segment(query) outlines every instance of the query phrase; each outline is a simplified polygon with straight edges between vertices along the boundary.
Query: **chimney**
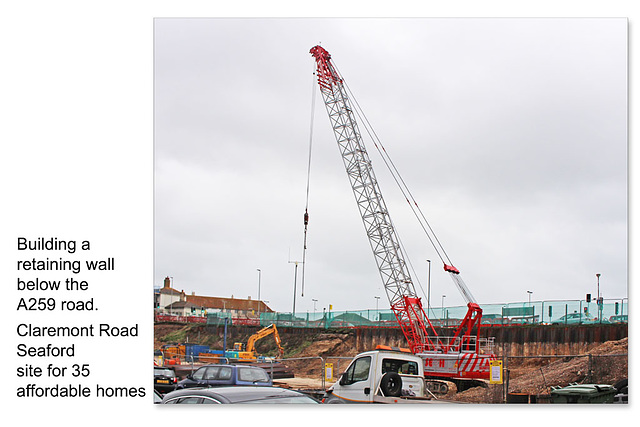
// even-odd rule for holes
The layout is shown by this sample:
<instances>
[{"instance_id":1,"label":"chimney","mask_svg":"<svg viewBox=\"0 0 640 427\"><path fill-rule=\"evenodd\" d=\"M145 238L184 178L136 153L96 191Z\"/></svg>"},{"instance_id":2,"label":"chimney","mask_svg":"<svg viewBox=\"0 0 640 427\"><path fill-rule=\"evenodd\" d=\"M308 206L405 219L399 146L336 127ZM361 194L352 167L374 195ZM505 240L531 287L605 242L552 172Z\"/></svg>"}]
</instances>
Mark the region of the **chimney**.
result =
<instances>
[{"instance_id":1,"label":"chimney","mask_svg":"<svg viewBox=\"0 0 640 427\"><path fill-rule=\"evenodd\" d=\"M167 276L164 280L164 288L170 288L170 277Z\"/></svg>"},{"instance_id":2,"label":"chimney","mask_svg":"<svg viewBox=\"0 0 640 427\"><path fill-rule=\"evenodd\" d=\"M195 291L192 291L192 296L196 296L196 295Z\"/></svg>"},{"instance_id":3,"label":"chimney","mask_svg":"<svg viewBox=\"0 0 640 427\"><path fill-rule=\"evenodd\" d=\"M181 302L185 302L186 300L186 296L184 290L181 290L180 299Z\"/></svg>"},{"instance_id":4,"label":"chimney","mask_svg":"<svg viewBox=\"0 0 640 427\"><path fill-rule=\"evenodd\" d=\"M251 300L251 296L248 296L247 300L248 299L250 302Z\"/></svg>"}]
</instances>

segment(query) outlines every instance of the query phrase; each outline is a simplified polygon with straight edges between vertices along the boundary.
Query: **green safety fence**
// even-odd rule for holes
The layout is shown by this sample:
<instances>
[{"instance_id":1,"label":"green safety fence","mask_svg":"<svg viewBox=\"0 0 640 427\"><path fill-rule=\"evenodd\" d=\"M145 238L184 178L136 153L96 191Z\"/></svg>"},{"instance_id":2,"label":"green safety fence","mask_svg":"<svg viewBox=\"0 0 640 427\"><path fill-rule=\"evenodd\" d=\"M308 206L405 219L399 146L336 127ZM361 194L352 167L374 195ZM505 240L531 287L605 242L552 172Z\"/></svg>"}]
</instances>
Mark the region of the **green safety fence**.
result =
<instances>
[{"instance_id":1,"label":"green safety fence","mask_svg":"<svg viewBox=\"0 0 640 427\"><path fill-rule=\"evenodd\" d=\"M628 298L613 300L605 300L600 304L578 300L568 300L525 302L494 304L480 304L483 310L482 325L548 324L553 325L603 324L618 323L628 323ZM265 326L273 324L279 327L316 328L388 327L393 328L398 327L394 313L390 310L366 309L368 310L291 313L287 312L268 312L260 314L260 325ZM453 307L431 307L426 315L435 327L454 327L459 324L467 313L467 306L455 306ZM219 323L225 320L213 317L209 323Z\"/></svg>"}]
</instances>

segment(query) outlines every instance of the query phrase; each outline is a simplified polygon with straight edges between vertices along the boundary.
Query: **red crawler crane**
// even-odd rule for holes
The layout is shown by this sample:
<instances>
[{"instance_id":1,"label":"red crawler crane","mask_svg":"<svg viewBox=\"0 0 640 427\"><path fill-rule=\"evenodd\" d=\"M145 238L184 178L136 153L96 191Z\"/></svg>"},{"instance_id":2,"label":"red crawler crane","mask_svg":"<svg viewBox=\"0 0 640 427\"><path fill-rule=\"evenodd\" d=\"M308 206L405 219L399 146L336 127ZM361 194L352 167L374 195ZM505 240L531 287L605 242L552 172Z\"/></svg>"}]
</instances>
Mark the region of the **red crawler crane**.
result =
<instances>
[{"instance_id":1,"label":"red crawler crane","mask_svg":"<svg viewBox=\"0 0 640 427\"><path fill-rule=\"evenodd\" d=\"M425 362L425 376L429 378L452 379L489 379L489 361L496 358L494 354L485 354L480 347L479 335L482 310L473 298L461 278L458 269L446 263L446 253L433 244L444 263L444 271L448 271L467 302L468 312L452 337L439 336L426 314L411 279L399 241L380 190L359 130L350 100L343 80L332 63L330 54L320 46L315 46L310 51L316 61L317 80L356 200L377 265L392 309L412 352L422 357Z\"/></svg>"}]
</instances>

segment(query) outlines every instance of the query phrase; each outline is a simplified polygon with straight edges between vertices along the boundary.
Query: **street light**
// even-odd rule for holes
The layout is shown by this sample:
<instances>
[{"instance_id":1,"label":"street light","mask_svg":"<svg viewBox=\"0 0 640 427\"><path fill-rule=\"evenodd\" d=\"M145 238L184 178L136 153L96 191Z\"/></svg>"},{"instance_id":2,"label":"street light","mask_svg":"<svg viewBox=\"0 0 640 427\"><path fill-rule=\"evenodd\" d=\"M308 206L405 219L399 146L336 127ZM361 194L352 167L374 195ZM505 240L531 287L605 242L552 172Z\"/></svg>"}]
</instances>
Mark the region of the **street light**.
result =
<instances>
[{"instance_id":1,"label":"street light","mask_svg":"<svg viewBox=\"0 0 640 427\"><path fill-rule=\"evenodd\" d=\"M597 296L598 312L599 316L598 317L601 322L602 311L602 307L600 299L599 283L599 279L601 275L602 274L598 273L596 274L597 280Z\"/></svg>"},{"instance_id":2,"label":"street light","mask_svg":"<svg viewBox=\"0 0 640 427\"><path fill-rule=\"evenodd\" d=\"M427 313L429 313L430 307L430 280L431 264L431 260L427 259L428 265L428 282L427 301Z\"/></svg>"},{"instance_id":3,"label":"street light","mask_svg":"<svg viewBox=\"0 0 640 427\"><path fill-rule=\"evenodd\" d=\"M292 321L295 314L295 303L296 295L297 277L297 273L298 265L301 261L288 261L288 263L293 263L295 264L294 275L294 280L293 299L292 319Z\"/></svg>"},{"instance_id":4,"label":"street light","mask_svg":"<svg viewBox=\"0 0 640 427\"><path fill-rule=\"evenodd\" d=\"M261 286L261 269L257 269L257 270L259 274L258 293L258 319L260 319L261 308L261 304L260 300L261 296L260 294Z\"/></svg>"},{"instance_id":5,"label":"street light","mask_svg":"<svg viewBox=\"0 0 640 427\"><path fill-rule=\"evenodd\" d=\"M376 313L378 310L378 304L380 297L378 296L374 296L374 297L376 300Z\"/></svg>"},{"instance_id":6,"label":"street light","mask_svg":"<svg viewBox=\"0 0 640 427\"><path fill-rule=\"evenodd\" d=\"M316 303L319 301L316 299L312 299L313 303L313 308L315 314L316 311Z\"/></svg>"},{"instance_id":7,"label":"street light","mask_svg":"<svg viewBox=\"0 0 640 427\"><path fill-rule=\"evenodd\" d=\"M531 303L531 294L534 292L532 291L527 290L528 296L528 304L530 307Z\"/></svg>"},{"instance_id":8,"label":"street light","mask_svg":"<svg viewBox=\"0 0 640 427\"><path fill-rule=\"evenodd\" d=\"M447 295L442 295L442 304L441 302L442 310L442 318L444 318L444 300L446 296Z\"/></svg>"},{"instance_id":9,"label":"street light","mask_svg":"<svg viewBox=\"0 0 640 427\"><path fill-rule=\"evenodd\" d=\"M258 301L260 301L261 295L261 291L260 293L261 287L261 269L257 269L257 270L259 274L258 292Z\"/></svg>"}]
</instances>

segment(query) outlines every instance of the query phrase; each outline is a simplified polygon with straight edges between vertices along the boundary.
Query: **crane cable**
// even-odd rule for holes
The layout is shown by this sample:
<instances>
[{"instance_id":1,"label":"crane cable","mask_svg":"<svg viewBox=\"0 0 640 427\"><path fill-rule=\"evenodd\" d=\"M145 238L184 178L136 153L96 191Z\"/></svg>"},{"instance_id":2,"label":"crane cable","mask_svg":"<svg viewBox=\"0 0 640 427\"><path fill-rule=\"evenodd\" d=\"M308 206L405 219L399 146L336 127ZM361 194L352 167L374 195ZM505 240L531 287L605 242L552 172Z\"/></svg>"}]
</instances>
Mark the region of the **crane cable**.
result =
<instances>
[{"instance_id":1,"label":"crane cable","mask_svg":"<svg viewBox=\"0 0 640 427\"><path fill-rule=\"evenodd\" d=\"M310 129L309 143L308 158L307 175L306 192L305 211L303 219L304 223L304 233L302 265L301 292L301 296L304 297L305 271L307 243L307 233L309 218L308 212L309 202L310 178L311 164L312 152L313 132L315 112L316 97L315 80L315 73L314 71L312 81L312 97L311 106Z\"/></svg>"},{"instance_id":2,"label":"crane cable","mask_svg":"<svg viewBox=\"0 0 640 427\"><path fill-rule=\"evenodd\" d=\"M352 92L347 83L343 79L343 83L349 93L352 100L357 108L354 109L359 118L361 119L365 129L369 135L382 158L385 164L417 219L419 223L435 250L438 256L444 264L452 264L451 260L443 247L425 216L396 167L370 123Z\"/></svg>"},{"instance_id":3,"label":"crane cable","mask_svg":"<svg viewBox=\"0 0 640 427\"><path fill-rule=\"evenodd\" d=\"M447 260L450 266L454 266L449 257L426 218L409 189L374 130L347 84L343 79L344 85L354 102L356 115L361 119L365 129L369 135L387 167L414 214L420 225L430 241L438 256L445 265L445 270L449 272L452 279L467 302L477 302L473 296L456 269L454 268L455 272L447 269ZM409 197L413 203L410 202Z\"/></svg>"}]
</instances>

